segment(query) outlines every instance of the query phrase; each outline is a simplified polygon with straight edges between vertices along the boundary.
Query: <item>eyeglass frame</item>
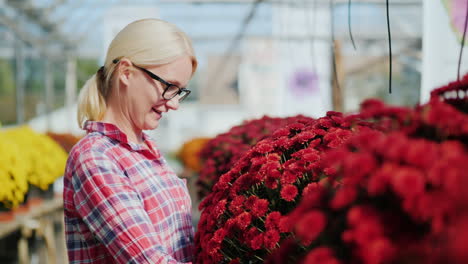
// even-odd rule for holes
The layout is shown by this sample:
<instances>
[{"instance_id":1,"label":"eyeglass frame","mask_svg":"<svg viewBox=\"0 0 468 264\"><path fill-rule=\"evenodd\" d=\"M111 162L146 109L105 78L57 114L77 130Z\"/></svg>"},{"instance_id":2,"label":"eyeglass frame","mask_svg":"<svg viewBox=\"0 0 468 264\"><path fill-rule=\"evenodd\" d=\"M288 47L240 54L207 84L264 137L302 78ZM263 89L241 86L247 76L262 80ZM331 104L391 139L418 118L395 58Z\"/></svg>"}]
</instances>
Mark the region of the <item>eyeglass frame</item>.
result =
<instances>
[{"instance_id":1,"label":"eyeglass frame","mask_svg":"<svg viewBox=\"0 0 468 264\"><path fill-rule=\"evenodd\" d=\"M181 102L186 99L191 92L191 91L185 88L182 88L177 85L171 83L166 81L157 75L150 71L142 67L136 65L132 62L131 62L134 67L139 69L149 75L152 79L156 80L165 85L166 85L166 87L163 92L162 97L166 100L170 100L184 92L187 93L182 97L180 97L178 101ZM173 86L179 89L178 90L174 95L169 98L166 98L165 95L168 89ZM114 62L113 63L117 64L120 60L116 59L112 61Z\"/></svg>"}]
</instances>

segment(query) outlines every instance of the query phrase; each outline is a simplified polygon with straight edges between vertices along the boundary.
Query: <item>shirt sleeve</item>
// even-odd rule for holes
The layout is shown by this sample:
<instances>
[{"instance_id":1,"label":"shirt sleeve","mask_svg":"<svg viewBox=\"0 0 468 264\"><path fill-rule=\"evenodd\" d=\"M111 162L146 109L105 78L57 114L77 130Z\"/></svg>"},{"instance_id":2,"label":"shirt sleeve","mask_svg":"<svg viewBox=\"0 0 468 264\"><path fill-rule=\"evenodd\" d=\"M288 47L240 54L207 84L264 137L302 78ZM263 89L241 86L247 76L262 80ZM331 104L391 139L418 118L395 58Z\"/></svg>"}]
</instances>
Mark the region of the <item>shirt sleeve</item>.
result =
<instances>
[{"instance_id":1,"label":"shirt sleeve","mask_svg":"<svg viewBox=\"0 0 468 264\"><path fill-rule=\"evenodd\" d=\"M117 263L166 263L170 264L179 263L167 253L160 238L155 230L151 221L137 193L132 186L129 179L117 166L101 153L90 155L83 155L87 160L80 160L72 177L72 183L74 191L73 199L78 213L94 235L108 250Z\"/></svg>"}]
</instances>

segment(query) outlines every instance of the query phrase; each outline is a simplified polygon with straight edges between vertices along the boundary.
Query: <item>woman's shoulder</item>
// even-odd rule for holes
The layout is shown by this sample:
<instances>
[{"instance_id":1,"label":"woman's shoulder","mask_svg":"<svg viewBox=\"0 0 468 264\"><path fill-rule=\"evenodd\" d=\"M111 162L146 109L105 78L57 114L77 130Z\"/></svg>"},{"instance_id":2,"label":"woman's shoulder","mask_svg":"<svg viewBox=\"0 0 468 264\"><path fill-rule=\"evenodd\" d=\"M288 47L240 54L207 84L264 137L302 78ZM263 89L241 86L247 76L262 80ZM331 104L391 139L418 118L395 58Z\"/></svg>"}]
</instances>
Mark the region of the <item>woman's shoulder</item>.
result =
<instances>
[{"instance_id":1,"label":"woman's shoulder","mask_svg":"<svg viewBox=\"0 0 468 264\"><path fill-rule=\"evenodd\" d=\"M96 132L91 132L93 133L89 133L84 137L76 144L74 146L71 150L69 155L69 159L79 160L79 157L85 156L90 154L97 155L106 155L109 150L112 146L112 140L106 136Z\"/></svg>"}]
</instances>

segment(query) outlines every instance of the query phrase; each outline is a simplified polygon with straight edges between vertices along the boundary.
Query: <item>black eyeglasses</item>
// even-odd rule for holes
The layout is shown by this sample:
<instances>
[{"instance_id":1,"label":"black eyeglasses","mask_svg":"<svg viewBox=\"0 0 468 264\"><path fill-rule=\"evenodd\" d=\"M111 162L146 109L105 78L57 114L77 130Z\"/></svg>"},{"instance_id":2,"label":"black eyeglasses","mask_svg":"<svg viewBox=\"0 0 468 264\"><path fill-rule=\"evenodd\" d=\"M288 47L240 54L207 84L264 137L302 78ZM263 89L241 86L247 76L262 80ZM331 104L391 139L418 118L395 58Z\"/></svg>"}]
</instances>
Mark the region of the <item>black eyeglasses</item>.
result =
<instances>
[{"instance_id":1,"label":"black eyeglasses","mask_svg":"<svg viewBox=\"0 0 468 264\"><path fill-rule=\"evenodd\" d=\"M168 82L163 79L150 71L144 68L138 66L132 63L133 66L139 69L147 74L153 79L158 81L164 85L164 90L162 95L165 100L170 100L177 96L178 96L178 101L181 102L191 93L191 91L185 88L181 88L178 86L174 84ZM118 61L117 59L112 62L117 63L119 60Z\"/></svg>"}]
</instances>

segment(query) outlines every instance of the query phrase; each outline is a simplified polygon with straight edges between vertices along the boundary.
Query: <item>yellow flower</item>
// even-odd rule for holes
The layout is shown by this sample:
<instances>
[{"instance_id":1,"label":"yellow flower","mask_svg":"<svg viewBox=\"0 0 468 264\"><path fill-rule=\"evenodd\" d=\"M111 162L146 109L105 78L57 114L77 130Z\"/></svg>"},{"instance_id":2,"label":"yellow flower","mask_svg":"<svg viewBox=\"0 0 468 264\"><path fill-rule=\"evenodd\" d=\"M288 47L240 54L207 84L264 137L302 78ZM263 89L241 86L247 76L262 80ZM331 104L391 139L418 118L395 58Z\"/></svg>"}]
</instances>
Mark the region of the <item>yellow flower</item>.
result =
<instances>
[{"instance_id":1,"label":"yellow flower","mask_svg":"<svg viewBox=\"0 0 468 264\"><path fill-rule=\"evenodd\" d=\"M67 158L67 154L54 140L47 136L36 132L26 126L0 131L0 182L2 182L2 188L0 188L0 202L9 207L14 207L21 203L28 188L28 183L36 186L44 190L58 178L63 175Z\"/></svg>"}]
</instances>

